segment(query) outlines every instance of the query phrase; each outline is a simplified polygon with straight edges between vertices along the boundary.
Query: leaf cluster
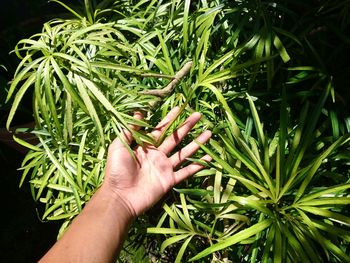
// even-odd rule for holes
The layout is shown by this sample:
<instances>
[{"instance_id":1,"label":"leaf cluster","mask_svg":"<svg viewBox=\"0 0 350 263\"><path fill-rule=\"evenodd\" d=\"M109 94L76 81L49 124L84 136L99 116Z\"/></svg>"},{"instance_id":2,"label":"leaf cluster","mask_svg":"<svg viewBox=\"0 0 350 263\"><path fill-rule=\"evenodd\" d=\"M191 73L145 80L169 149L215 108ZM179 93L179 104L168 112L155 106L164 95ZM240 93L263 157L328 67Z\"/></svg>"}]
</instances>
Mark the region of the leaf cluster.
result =
<instances>
[{"instance_id":1,"label":"leaf cluster","mask_svg":"<svg viewBox=\"0 0 350 263\"><path fill-rule=\"evenodd\" d=\"M181 185L166 197L163 216L147 215L147 225L158 224L148 228L148 234L161 234L160 252L176 255L172 261L255 262L348 262L350 231L349 200L349 119L334 103L346 104L332 72L324 63L323 50L311 36L317 34L321 21L311 19L324 14L329 29L346 42L343 30L349 22L345 13L335 18L333 13L347 5L345 1L321 1L322 10L300 1L283 1L173 0L162 1L148 0L137 1L123 0L84 1L83 5L74 8L55 0L73 14L71 19L56 19L44 24L42 32L19 42L14 51L21 60L9 90L8 100L14 99L7 126L9 126L25 93L33 92L33 111L36 127L31 131L38 139L38 145L31 145L19 139L17 141L30 149L22 164L22 184L29 174L33 197L45 204L44 220L65 219L62 231L79 212L102 182L108 144L132 124L143 127L141 132L132 131L137 143L152 142L147 133L173 106L181 106L181 113L168 132L193 111L201 112L203 117L188 140L207 129L213 130L213 138L208 146L201 145L201 154L208 153L215 159L209 167ZM145 234L136 227L131 230L130 245L139 246L138 241L148 242ZM146 117L143 122L130 117L134 110L145 111ZM331 26L339 18L342 26L339 30Z\"/></svg>"}]
</instances>

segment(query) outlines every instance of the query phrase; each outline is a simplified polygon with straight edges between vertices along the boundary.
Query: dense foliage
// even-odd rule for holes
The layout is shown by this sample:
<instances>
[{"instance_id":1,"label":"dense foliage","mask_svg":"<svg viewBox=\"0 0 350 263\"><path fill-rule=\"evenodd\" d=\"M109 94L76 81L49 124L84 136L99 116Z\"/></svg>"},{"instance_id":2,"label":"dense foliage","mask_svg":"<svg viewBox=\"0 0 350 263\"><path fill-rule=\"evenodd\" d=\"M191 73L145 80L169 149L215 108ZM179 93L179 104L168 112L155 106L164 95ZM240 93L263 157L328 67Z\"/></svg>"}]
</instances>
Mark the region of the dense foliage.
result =
<instances>
[{"instance_id":1,"label":"dense foliage","mask_svg":"<svg viewBox=\"0 0 350 263\"><path fill-rule=\"evenodd\" d=\"M8 92L8 100L14 99L7 123L9 127L24 94L31 90L33 94L33 113L36 127L30 132L38 137L38 145L31 145L17 138L18 142L30 149L22 164L22 184L29 175L33 197L46 205L42 220L64 220L62 231L79 212L103 180L106 152L109 143L132 123L145 127L139 132L133 131L137 143L152 142L147 133L175 104L181 106L182 112L176 122L180 122L193 111L200 111L204 117L193 133L192 139L204 129L212 129L214 136L210 143L201 149L215 159L207 168L179 186L164 199L164 213L158 218L160 208L156 206L137 221L130 232L129 243L131 247L144 246L157 260L165 262L203 261L226 262L349 262L350 221L349 208L349 141L350 121L347 111L346 76L344 53L350 41L345 32L350 23L348 1L267 1L191 0L141 1L124 0L84 1L83 7L70 7L61 2L54 0L72 13L72 19L56 19L44 24L42 32L19 42L14 51L21 60ZM141 225L149 226L148 234L160 234L161 245L154 249ZM148 115L144 121L138 121L129 116L135 110L142 110Z\"/></svg>"}]
</instances>

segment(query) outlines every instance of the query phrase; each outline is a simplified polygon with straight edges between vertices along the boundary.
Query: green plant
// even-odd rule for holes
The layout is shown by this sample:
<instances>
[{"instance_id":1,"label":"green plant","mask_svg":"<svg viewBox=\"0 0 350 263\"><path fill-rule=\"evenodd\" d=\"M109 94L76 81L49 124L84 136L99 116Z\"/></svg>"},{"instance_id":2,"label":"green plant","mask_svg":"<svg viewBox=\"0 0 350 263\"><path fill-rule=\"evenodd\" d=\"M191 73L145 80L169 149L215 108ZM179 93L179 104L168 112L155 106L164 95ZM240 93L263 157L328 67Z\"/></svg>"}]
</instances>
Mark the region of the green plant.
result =
<instances>
[{"instance_id":1,"label":"green plant","mask_svg":"<svg viewBox=\"0 0 350 263\"><path fill-rule=\"evenodd\" d=\"M350 134L344 135L333 141L326 136L322 136L323 130L322 126L317 126L325 102L330 89L329 84L320 99L311 112L307 103L301 111L298 123L290 118L292 109L287 106L285 93L281 104L280 125L279 129L269 137L263 126L251 97L247 95L252 115L251 123L255 130L240 129L235 122L235 118L222 96L217 92L218 99L222 102L227 114L227 126L211 144L213 151L206 146L201 147L216 160L212 165L214 169L204 171L197 176L212 175L205 189L195 188L179 189L181 203L170 206L164 205L165 211L157 227L148 229L149 233L164 234L168 236L161 246L162 250L181 240L185 240L179 251L176 261L180 263L186 249L189 250L185 258L193 261L210 257L213 261L223 262L225 258L233 261L250 262L349 262L350 220L348 206L350 202L349 194L350 184L348 171L341 175L339 160L348 161Z\"/></svg>"},{"instance_id":2,"label":"green plant","mask_svg":"<svg viewBox=\"0 0 350 263\"><path fill-rule=\"evenodd\" d=\"M30 171L32 192L35 199L45 203L45 212L42 218L51 220L68 219L67 223L80 211L84 203L89 200L94 191L102 182L106 147L122 130L132 124L147 126L145 122L135 120L128 114L137 109L141 110L147 107L149 99L139 95L137 90L126 89L120 85L125 79L124 74L130 76L127 83L132 84L132 78L144 71L136 66L135 58L125 37L109 23L102 24L97 22L93 24L82 18L69 20L54 20L45 24L42 32L19 42L14 52L22 59L18 67L8 93L8 99L12 96L16 88L20 86L14 99L7 123L8 128L21 100L28 89L33 88L33 111L36 126L32 133L36 135L41 143L37 146L33 146L15 137L18 142L30 149L22 164L23 175L21 185ZM147 140L147 136L133 132L139 143L142 138ZM110 63L118 58L121 64Z\"/></svg>"},{"instance_id":3,"label":"green plant","mask_svg":"<svg viewBox=\"0 0 350 263\"><path fill-rule=\"evenodd\" d=\"M26 146L31 150L22 163L23 174L21 185L29 172L31 176L32 195L45 204L44 220L67 219L65 226L80 210L102 181L106 146L125 128L132 124L148 127L146 122L134 120L129 114L136 110L148 110L158 102L162 102L161 111L155 110L155 121L166 114L169 108L179 104L184 107L197 95L195 102L200 101L204 102L208 95L204 89L208 86L236 77L237 72L268 59L253 60L240 66L234 58L252 46L249 39L240 46L234 42L223 49L209 49L209 37L215 34L216 18L226 15L226 10L217 2L210 7L206 2L200 2L195 6L198 10L193 14L189 24L180 17L189 17L189 1L174 1L158 5L153 1L144 1L134 6L130 12L131 1L101 2L93 13L89 0L85 2L86 18L78 12L58 1L54 1L66 7L76 17L68 20L55 19L45 24L42 32L19 42L15 49L17 56L22 59L17 69L9 90L7 100L14 96L12 107L8 117L8 129L18 106L24 95L29 89L33 89L33 112L36 126L32 133L36 134L40 142L39 146L32 146L17 138L18 142ZM181 85L182 91L172 88L163 100L146 91L154 87L165 86L175 75L188 61L187 57L191 58L195 66L191 68L190 77ZM144 135L133 131L138 144L151 139ZM112 11L116 4L121 4L115 17ZM111 7L100 11L99 7L107 4ZM177 30L183 29L184 34L176 35ZM168 10L171 11L172 20L168 20ZM112 22L106 22L107 16Z\"/></svg>"},{"instance_id":4,"label":"green plant","mask_svg":"<svg viewBox=\"0 0 350 263\"><path fill-rule=\"evenodd\" d=\"M180 123L191 111L199 111L204 115L193 136L205 129L213 130L215 140L211 142L211 148L203 146L203 151L209 152L215 159L211 168L201 172L166 197L165 211L156 228L152 227L159 218L151 212L136 222L130 233L129 245L136 251L138 246L148 242L148 237L138 224L150 226L148 233L165 234L160 250L176 256L168 260L177 262L201 257L215 261L234 260L268 262L272 260L288 262L293 259L322 261L324 255L331 261L347 259L348 229L348 210L330 206L329 202L338 202L340 206L348 203L348 133L350 129L349 119L332 104L323 105L329 92L333 100L339 102L340 95L330 72L324 65L322 57L309 33L319 26L319 21L312 23L313 11L318 9L310 4L285 0L278 3L271 1L188 0L144 1L120 0L84 1L84 5L72 8L59 1L53 0L66 8L74 17L67 19L56 19L44 24L42 32L18 43L14 51L21 60L10 87L7 100L14 99L7 123L8 128L26 92L33 92L33 111L36 127L31 132L38 137L38 145L31 145L17 138L18 142L30 149L22 164L21 186L29 175L33 197L44 204L43 220L64 220L61 233L87 202L103 180L106 152L109 143L131 124L143 126L142 132L133 132L138 145L146 141L153 143L146 132L174 106L181 106ZM333 187L344 183L344 188L336 188L328 200L317 200L313 211L333 213L323 217L339 216L346 224L318 218L297 206L313 191L322 191L322 187ZM309 105L313 103L320 90L327 90L319 103L315 105L312 117L307 119ZM146 112L145 121L137 121L130 116L135 109ZM332 14L334 6L325 0L323 14ZM295 117L294 110L300 107L304 109L300 117ZM299 222L285 223L289 216L297 218ZM311 11L299 16L297 8ZM338 1L335 11L346 2ZM342 26L347 23L346 16L342 16ZM334 196L341 189L343 196ZM284 88L289 95L281 95ZM331 15L327 23L333 22ZM319 249L325 254L315 253Z\"/></svg>"}]
</instances>

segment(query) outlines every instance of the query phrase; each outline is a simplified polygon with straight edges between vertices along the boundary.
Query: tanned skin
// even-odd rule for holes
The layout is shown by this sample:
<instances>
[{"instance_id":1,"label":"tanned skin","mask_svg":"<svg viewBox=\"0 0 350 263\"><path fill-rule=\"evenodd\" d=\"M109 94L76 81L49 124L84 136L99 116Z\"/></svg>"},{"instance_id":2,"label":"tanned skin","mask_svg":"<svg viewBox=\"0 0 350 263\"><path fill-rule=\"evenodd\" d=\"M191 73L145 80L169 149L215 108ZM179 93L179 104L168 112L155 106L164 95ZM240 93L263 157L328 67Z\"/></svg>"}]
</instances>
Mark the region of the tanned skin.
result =
<instances>
[{"instance_id":1,"label":"tanned skin","mask_svg":"<svg viewBox=\"0 0 350 263\"><path fill-rule=\"evenodd\" d=\"M109 147L104 182L84 208L81 213L77 216L64 234L44 256L39 262L75 262L94 263L115 262L119 252L123 245L124 239L133 220L151 207L176 184L194 174L204 167L198 163L192 163L187 166L177 169L186 159L191 156L199 149L199 145L194 141L173 154L171 154L174 149L202 117L199 112L195 112L170 136L165 139L158 147L151 145L138 146L134 151L134 158L119 139L114 140ZM175 119L180 109L176 107L157 125L152 134L155 140L159 140L168 125ZM204 131L196 140L201 143L206 143L211 137L211 131ZM125 140L130 144L133 140L130 131L124 131ZM211 161L210 156L206 155L201 158L207 162ZM136 113L135 118L142 119L142 114Z\"/></svg>"}]
</instances>

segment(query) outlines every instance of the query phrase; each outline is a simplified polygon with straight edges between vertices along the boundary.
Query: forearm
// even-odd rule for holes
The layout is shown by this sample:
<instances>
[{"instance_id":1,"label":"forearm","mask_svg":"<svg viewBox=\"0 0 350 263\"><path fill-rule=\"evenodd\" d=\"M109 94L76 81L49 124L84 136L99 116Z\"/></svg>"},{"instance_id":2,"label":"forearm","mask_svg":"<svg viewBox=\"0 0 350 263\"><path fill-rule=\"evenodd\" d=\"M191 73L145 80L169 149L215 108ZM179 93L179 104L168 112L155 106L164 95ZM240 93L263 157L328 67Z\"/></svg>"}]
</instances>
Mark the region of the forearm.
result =
<instances>
[{"instance_id":1,"label":"forearm","mask_svg":"<svg viewBox=\"0 0 350 263\"><path fill-rule=\"evenodd\" d=\"M81 213L72 223L63 236L39 262L100 262L113 262L117 255L123 244L124 238L133 219L132 213L128 209L120 198L110 189L108 185L103 185L95 194L85 207Z\"/></svg>"},{"instance_id":2,"label":"forearm","mask_svg":"<svg viewBox=\"0 0 350 263\"><path fill-rule=\"evenodd\" d=\"M196 163L174 170L174 168L179 167L187 158L192 156L200 147L196 142L192 142L176 153L168 157L174 149L200 119L200 113L193 113L172 135L168 137L157 147L148 144L136 147L132 156L130 150L119 137L109 146L106 168L105 182L77 217L64 235L43 258L40 262L86 262L91 263L96 262L101 263L114 261L123 244L124 238L128 231L129 226L134 218L149 208L163 196L171 187L202 169L204 167ZM153 138L158 141L167 128L177 117L180 111L180 107L175 107L156 127L152 133ZM201 143L207 142L211 136L211 132L204 132L196 139ZM132 135L130 131L124 131L124 138L129 145L132 141ZM208 161L212 159L208 156L203 156L202 161Z\"/></svg>"}]
</instances>

